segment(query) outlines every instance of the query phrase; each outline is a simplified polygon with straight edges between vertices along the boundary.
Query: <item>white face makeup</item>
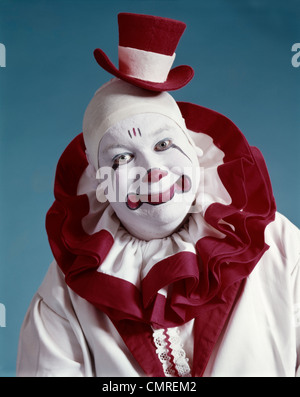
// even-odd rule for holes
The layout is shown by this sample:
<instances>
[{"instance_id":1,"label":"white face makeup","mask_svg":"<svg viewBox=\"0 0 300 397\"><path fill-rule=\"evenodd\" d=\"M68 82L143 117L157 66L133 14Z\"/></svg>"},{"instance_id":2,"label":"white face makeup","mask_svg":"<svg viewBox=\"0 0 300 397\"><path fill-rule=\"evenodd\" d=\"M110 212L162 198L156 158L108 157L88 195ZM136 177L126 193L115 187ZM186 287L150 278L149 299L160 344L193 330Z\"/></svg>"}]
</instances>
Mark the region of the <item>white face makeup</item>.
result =
<instances>
[{"instance_id":1,"label":"white face makeup","mask_svg":"<svg viewBox=\"0 0 300 397\"><path fill-rule=\"evenodd\" d=\"M148 113L134 116L118 123L106 131L99 145L99 160L100 170L103 180L100 186L106 186L105 193L111 205L125 228L134 236L144 240L166 237L180 227L185 220L193 203L199 182L198 163L196 151L181 128L172 120L160 114Z\"/></svg>"}]
</instances>

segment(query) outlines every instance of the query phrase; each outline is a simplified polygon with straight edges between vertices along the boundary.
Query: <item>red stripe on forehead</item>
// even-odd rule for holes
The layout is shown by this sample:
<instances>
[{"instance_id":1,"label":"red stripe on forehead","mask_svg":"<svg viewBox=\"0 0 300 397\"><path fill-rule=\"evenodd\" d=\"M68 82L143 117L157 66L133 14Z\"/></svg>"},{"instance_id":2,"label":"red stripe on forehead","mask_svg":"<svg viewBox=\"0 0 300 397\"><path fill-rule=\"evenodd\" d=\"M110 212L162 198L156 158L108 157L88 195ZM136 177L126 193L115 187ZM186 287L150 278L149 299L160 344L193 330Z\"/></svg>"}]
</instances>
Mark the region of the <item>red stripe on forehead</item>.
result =
<instances>
[{"instance_id":1,"label":"red stripe on forehead","mask_svg":"<svg viewBox=\"0 0 300 397\"><path fill-rule=\"evenodd\" d=\"M137 130L140 137L141 136L142 136L140 128L132 128L132 131L133 135L131 133L129 129L128 132L128 133L131 139L132 139L132 138L134 135L136 138L137 134Z\"/></svg>"}]
</instances>

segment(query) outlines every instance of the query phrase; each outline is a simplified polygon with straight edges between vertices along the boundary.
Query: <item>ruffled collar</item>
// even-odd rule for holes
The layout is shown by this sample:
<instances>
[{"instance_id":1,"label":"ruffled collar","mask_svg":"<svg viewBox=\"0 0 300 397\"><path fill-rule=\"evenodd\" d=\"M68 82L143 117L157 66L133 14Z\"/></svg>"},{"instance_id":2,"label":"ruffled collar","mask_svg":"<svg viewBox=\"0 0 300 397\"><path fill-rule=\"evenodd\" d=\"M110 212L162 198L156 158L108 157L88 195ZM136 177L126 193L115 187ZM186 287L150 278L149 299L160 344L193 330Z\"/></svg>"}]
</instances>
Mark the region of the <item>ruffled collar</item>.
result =
<instances>
[{"instance_id":1,"label":"ruffled collar","mask_svg":"<svg viewBox=\"0 0 300 397\"><path fill-rule=\"evenodd\" d=\"M178 103L193 140L203 153L199 159L202 172L196 206L187 223L177 232L167 238L145 242L132 237L120 224L108 203L99 205L95 192L95 180L87 161L82 135L78 135L65 150L57 166L54 192L55 200L47 215L46 226L50 244L55 258L65 275L66 282L75 292L108 315L112 320L130 349L148 374L158 373L148 355L144 359L145 351L139 349L131 336L132 331L138 341L137 330L152 347L148 337L149 327L160 328L172 327L183 324L195 318L205 323L196 327L198 334L194 337L200 347L202 338L210 341L206 356L209 355L233 304L240 285L251 272L268 247L264 240L264 229L274 218L275 204L267 170L262 156L258 150L249 146L243 135L231 121L217 113L199 106L186 103ZM208 327L204 320L213 308L219 315L214 322ZM201 372L207 358L195 364Z\"/></svg>"}]
</instances>

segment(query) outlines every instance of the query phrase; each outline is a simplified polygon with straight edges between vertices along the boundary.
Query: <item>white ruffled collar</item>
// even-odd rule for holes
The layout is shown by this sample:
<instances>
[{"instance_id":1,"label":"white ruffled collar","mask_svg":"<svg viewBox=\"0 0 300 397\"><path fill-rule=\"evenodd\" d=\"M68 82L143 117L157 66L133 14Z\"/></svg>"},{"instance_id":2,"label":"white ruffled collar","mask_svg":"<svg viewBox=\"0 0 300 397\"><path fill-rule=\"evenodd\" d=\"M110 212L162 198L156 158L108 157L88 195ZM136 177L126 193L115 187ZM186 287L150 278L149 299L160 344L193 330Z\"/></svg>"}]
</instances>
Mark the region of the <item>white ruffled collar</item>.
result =
<instances>
[{"instance_id":1,"label":"white ruffled collar","mask_svg":"<svg viewBox=\"0 0 300 397\"><path fill-rule=\"evenodd\" d=\"M140 289L140 283L156 263L172 255L182 252L196 253L196 244L198 240L206 236L210 236L223 239L223 234L207 223L204 218L205 209L211 204L216 202L227 204L231 203L231 198L218 176L217 168L223 161L224 153L214 145L213 140L207 135L188 131L198 148L199 165L201 173L199 186L194 206L186 222L179 230L164 238L147 241L141 240L133 236L123 227L109 203L99 203L96 196L97 182L95 169L89 164L80 180L78 187L78 195L85 194L89 197L89 212L82 220L83 229L90 235L94 234L102 230L106 230L112 235L114 243L105 259L98 268L98 272L122 279L131 283ZM166 291L161 289L160 293L166 296Z\"/></svg>"}]
</instances>

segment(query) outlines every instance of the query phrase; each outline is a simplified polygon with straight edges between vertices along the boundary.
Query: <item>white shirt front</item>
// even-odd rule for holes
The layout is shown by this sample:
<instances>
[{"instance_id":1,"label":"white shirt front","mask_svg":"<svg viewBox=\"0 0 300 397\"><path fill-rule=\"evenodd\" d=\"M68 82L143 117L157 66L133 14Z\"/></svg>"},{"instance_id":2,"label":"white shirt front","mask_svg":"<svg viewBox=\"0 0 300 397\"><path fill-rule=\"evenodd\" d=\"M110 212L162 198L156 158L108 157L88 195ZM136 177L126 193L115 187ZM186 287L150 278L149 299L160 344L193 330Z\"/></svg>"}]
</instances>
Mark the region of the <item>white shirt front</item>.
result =
<instances>
[{"instance_id":1,"label":"white shirt front","mask_svg":"<svg viewBox=\"0 0 300 397\"><path fill-rule=\"evenodd\" d=\"M260 376L291 377L300 375L300 231L284 217L277 212L275 221L268 225L265 232L266 243L270 246L247 279L244 288L216 345L206 368L204 376L225 376L229 377L246 376ZM113 376L126 377L145 376L108 317L68 288L65 283L63 274L54 261L51 265L44 281L34 297L28 311L21 330L18 357L17 376L95 376L100 377ZM183 346L191 366L193 361L193 321L180 328Z\"/></svg>"}]
</instances>

